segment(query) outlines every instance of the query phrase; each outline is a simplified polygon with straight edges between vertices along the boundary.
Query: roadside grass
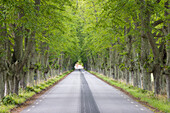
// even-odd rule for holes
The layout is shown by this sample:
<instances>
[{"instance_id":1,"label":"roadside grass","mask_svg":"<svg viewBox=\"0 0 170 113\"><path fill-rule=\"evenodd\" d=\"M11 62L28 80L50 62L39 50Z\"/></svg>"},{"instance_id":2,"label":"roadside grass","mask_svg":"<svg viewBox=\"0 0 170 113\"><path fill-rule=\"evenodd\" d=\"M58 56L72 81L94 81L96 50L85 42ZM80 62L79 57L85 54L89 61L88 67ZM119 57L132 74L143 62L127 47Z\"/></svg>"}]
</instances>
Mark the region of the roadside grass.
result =
<instances>
[{"instance_id":1,"label":"roadside grass","mask_svg":"<svg viewBox=\"0 0 170 113\"><path fill-rule=\"evenodd\" d=\"M14 108L16 106L14 105L0 105L0 113L10 113L10 111L9 110Z\"/></svg>"},{"instance_id":2,"label":"roadside grass","mask_svg":"<svg viewBox=\"0 0 170 113\"><path fill-rule=\"evenodd\" d=\"M27 86L25 89L25 90L20 89L19 94L19 95L14 94L5 96L5 97L0 100L0 113L10 113L10 110L14 108L23 103L34 95L41 92L42 90L46 89L50 86L54 84L60 80L65 76L71 72L72 71L67 71L69 72L66 72L61 75L59 75L54 78L52 78L46 81L35 86Z\"/></svg>"},{"instance_id":3,"label":"roadside grass","mask_svg":"<svg viewBox=\"0 0 170 113\"><path fill-rule=\"evenodd\" d=\"M154 107L155 108L157 108L155 109L150 109L154 111L154 112L158 112L155 110L158 109L161 112L170 113L170 102L167 101L166 97L162 96L155 97L154 94L154 92L146 90L141 89L133 86L132 85L128 85L125 83L119 82L110 78L95 72L90 71L90 73L94 74L95 75L103 80L107 82L111 85L116 86L123 89L124 90L134 97L135 97L138 102L142 102L142 103L144 102L146 107L148 107L147 105L149 104L149 106L152 106L148 108Z\"/></svg>"}]
</instances>

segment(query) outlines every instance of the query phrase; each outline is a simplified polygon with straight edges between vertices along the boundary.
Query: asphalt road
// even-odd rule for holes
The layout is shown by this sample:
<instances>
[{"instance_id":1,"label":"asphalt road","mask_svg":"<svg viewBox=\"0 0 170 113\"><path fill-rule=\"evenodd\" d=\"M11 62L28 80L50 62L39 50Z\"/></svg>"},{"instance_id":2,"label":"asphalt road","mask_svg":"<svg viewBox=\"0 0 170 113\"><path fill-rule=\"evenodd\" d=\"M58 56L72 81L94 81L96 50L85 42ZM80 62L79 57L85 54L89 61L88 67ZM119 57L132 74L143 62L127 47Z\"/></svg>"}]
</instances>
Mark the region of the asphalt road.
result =
<instances>
[{"instance_id":1,"label":"asphalt road","mask_svg":"<svg viewBox=\"0 0 170 113\"><path fill-rule=\"evenodd\" d=\"M154 113L142 105L132 99L126 95L122 92L116 89L97 78L89 73L85 71L81 71L76 70L69 75L63 80L44 94L31 105L22 111L21 113Z\"/></svg>"}]
</instances>

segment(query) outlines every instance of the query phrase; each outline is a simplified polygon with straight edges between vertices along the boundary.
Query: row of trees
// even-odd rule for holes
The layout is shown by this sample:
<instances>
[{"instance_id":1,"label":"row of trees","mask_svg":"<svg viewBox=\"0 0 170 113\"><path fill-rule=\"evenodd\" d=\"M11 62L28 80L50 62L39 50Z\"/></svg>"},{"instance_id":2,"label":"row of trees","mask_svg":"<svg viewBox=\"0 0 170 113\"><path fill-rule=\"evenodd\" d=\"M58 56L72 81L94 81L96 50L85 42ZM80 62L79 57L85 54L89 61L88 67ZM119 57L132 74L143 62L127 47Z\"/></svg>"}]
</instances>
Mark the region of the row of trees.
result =
<instances>
[{"instance_id":1,"label":"row of trees","mask_svg":"<svg viewBox=\"0 0 170 113\"><path fill-rule=\"evenodd\" d=\"M127 84L131 84L137 87L143 88L145 90L153 90L156 96L161 93L166 94L168 99L170 98L170 37L169 32L170 34L169 12L169 5L168 0L108 0L100 1L102 0L95 1L89 0L87 1L81 1L77 2L79 9L77 13L82 23L82 31L81 31L83 43L82 45L83 51L81 52L82 60L86 68L87 69L101 73L105 75L113 78L117 80L126 82Z\"/></svg>"},{"instance_id":2,"label":"row of trees","mask_svg":"<svg viewBox=\"0 0 170 113\"><path fill-rule=\"evenodd\" d=\"M71 19L73 15L69 11L74 9L71 4L73 4L68 0L14 0L0 0L0 96L1 98L8 94L19 93L19 89L24 88L29 85L33 85L59 74L65 71L72 69L73 65L77 61L78 55L76 52L79 47L79 41L76 37L76 28L74 28L74 23Z\"/></svg>"},{"instance_id":3,"label":"row of trees","mask_svg":"<svg viewBox=\"0 0 170 113\"><path fill-rule=\"evenodd\" d=\"M49 78L50 77L72 68L74 63L80 58L83 63L85 68L94 71L101 73L120 81L124 81L129 84L148 90L153 90L156 95L166 92L168 98L170 98L170 38L169 34L170 30L169 15L169 5L168 0L104 0L70 0L46 0L0 0L0 91L1 97L7 94L15 93L18 94L20 88L24 88L28 85L33 85ZM154 88L151 87L153 83Z\"/></svg>"}]
</instances>

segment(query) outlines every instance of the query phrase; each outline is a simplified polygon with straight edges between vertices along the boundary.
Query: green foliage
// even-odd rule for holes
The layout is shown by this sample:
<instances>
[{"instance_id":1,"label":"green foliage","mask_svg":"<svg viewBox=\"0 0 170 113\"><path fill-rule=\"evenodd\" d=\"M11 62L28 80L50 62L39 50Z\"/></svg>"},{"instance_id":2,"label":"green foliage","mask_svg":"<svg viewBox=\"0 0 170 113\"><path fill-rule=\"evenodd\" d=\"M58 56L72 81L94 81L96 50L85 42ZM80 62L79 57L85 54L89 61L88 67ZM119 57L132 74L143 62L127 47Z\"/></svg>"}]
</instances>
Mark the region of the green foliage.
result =
<instances>
[{"instance_id":1,"label":"green foliage","mask_svg":"<svg viewBox=\"0 0 170 113\"><path fill-rule=\"evenodd\" d=\"M54 84L56 81L57 83L57 79L56 78L52 79L51 79L44 83L50 86Z\"/></svg>"},{"instance_id":2,"label":"green foliage","mask_svg":"<svg viewBox=\"0 0 170 113\"><path fill-rule=\"evenodd\" d=\"M16 106L14 105L7 105L9 106L4 105L0 105L0 113L10 113L10 109L14 108Z\"/></svg>"},{"instance_id":3,"label":"green foliage","mask_svg":"<svg viewBox=\"0 0 170 113\"><path fill-rule=\"evenodd\" d=\"M144 94L148 92L148 91L143 89L139 89L138 92L140 93L144 93Z\"/></svg>"},{"instance_id":4,"label":"green foliage","mask_svg":"<svg viewBox=\"0 0 170 113\"><path fill-rule=\"evenodd\" d=\"M34 92L34 88L30 86L28 86L25 88L26 92Z\"/></svg>"},{"instance_id":5,"label":"green foliage","mask_svg":"<svg viewBox=\"0 0 170 113\"><path fill-rule=\"evenodd\" d=\"M23 69L24 72L28 72L29 71L28 67L24 66Z\"/></svg>"},{"instance_id":6,"label":"green foliage","mask_svg":"<svg viewBox=\"0 0 170 113\"><path fill-rule=\"evenodd\" d=\"M0 39L0 44L2 39L4 40L5 39L10 40L11 46L11 51L14 52L13 47L15 44L13 32L18 33L26 39L34 38L36 43L35 42L36 52L39 53L43 53L41 54L45 55L49 52L50 56L54 56L52 60L60 57L61 53L63 53L71 59L71 57L73 62L77 60L79 53L77 55L76 53L79 49L78 41L79 39L74 37L76 33L76 29L74 26L74 22L75 17L72 14L73 9L72 4L75 1L64 0L56 1L52 0L46 1L41 1L40 5L35 6L35 1L33 0L32 1L28 0L24 2L16 0L12 1L8 1L6 2L0 1L0 6L2 6L0 13L0 14L3 18L0 19L0 26L6 27L6 31L8 35L8 37L4 37ZM39 69L41 68L41 64L40 63L36 63L35 65L35 69ZM6 51L2 49L0 49L0 57L5 55L6 54L1 54L5 52ZM18 27L23 27L22 32L18 32ZM19 14L23 13L22 18L18 18L18 14ZM24 66L23 70L27 73L27 68ZM24 40L23 39L23 44L27 44L28 43ZM25 48L23 48L23 53L25 50ZM49 49L45 48L48 47ZM36 9L38 8L39 10Z\"/></svg>"},{"instance_id":7,"label":"green foliage","mask_svg":"<svg viewBox=\"0 0 170 113\"><path fill-rule=\"evenodd\" d=\"M14 95L9 95L5 96L2 100L2 103L5 105L14 105L19 104L25 102L25 98L21 97L17 95L12 94Z\"/></svg>"},{"instance_id":8,"label":"green foliage","mask_svg":"<svg viewBox=\"0 0 170 113\"><path fill-rule=\"evenodd\" d=\"M6 105L15 105L16 103L16 102L13 97L12 95L9 95L2 98L2 100L3 104Z\"/></svg>"},{"instance_id":9,"label":"green foliage","mask_svg":"<svg viewBox=\"0 0 170 113\"><path fill-rule=\"evenodd\" d=\"M34 92L37 93L38 93L43 89L38 88L34 88Z\"/></svg>"},{"instance_id":10,"label":"green foliage","mask_svg":"<svg viewBox=\"0 0 170 113\"><path fill-rule=\"evenodd\" d=\"M22 103L24 103L26 100L26 98L23 98L17 95L13 95L13 99L14 99L16 105Z\"/></svg>"},{"instance_id":11,"label":"green foliage","mask_svg":"<svg viewBox=\"0 0 170 113\"><path fill-rule=\"evenodd\" d=\"M142 26L142 21L141 17L146 17L147 11L150 13L150 22L148 23L152 34L156 41L156 48L160 49L162 43L167 44L165 43L169 38L169 34L165 36L164 30L161 28L166 28L169 16L165 16L165 11L167 11L165 4L166 0L162 0L159 2L154 0L148 1L145 4L141 3L137 0L103 0L94 0L96 1L88 0L47 0L49 1L42 0L40 5L36 6L34 0L25 0L24 2L19 0L1 0L0 3L1 8L0 13L0 26L5 27L5 30L0 28L0 35L3 31L7 32L6 36L1 36L0 41L0 45L9 45L3 42L10 41L10 46L11 56L14 54L15 37L16 33L23 37L23 53L25 55L26 39L35 39L36 55L41 56L48 57L49 62L48 66L41 64L38 58L35 65L32 64L34 69L45 71L49 68L62 69L60 68L67 67L70 60L70 65L75 63L78 61L79 64L93 66L100 65L100 69L109 69L108 59L110 59L110 54L112 51L114 65L119 67L122 71L134 68L140 68L141 64L141 32L148 32L148 29L144 28L147 26ZM35 92L37 93L61 79L65 75L61 75L54 79L48 81L44 84L42 84L32 87L27 87L26 92ZM144 66L147 70L150 65L148 64L153 64L155 58L151 48L147 61L146 59ZM0 46L0 58L8 56L4 48ZM154 22L161 19L165 22L162 23L153 27ZM23 66L23 71L27 72L30 67ZM62 57L64 60L62 66L60 61L56 61ZM168 69L170 67L162 65L163 68ZM22 28L22 32L18 32L18 28ZM138 91L141 93L149 93L144 91ZM21 18L18 17L19 14L23 14ZM129 61L132 66L127 65ZM169 50L169 45L165 47ZM141 8L143 4L145 9ZM163 35L160 37L156 35ZM28 62L24 63L28 65ZM100 62L100 64L96 63Z\"/></svg>"},{"instance_id":12,"label":"green foliage","mask_svg":"<svg viewBox=\"0 0 170 113\"><path fill-rule=\"evenodd\" d=\"M124 63L121 63L119 66L120 69L123 70L126 68Z\"/></svg>"},{"instance_id":13,"label":"green foliage","mask_svg":"<svg viewBox=\"0 0 170 113\"><path fill-rule=\"evenodd\" d=\"M19 97L27 99L33 96L35 93L34 91L22 91L19 95Z\"/></svg>"},{"instance_id":14,"label":"green foliage","mask_svg":"<svg viewBox=\"0 0 170 113\"><path fill-rule=\"evenodd\" d=\"M40 63L36 63L34 69L39 69L40 71L41 67L41 64Z\"/></svg>"}]
</instances>

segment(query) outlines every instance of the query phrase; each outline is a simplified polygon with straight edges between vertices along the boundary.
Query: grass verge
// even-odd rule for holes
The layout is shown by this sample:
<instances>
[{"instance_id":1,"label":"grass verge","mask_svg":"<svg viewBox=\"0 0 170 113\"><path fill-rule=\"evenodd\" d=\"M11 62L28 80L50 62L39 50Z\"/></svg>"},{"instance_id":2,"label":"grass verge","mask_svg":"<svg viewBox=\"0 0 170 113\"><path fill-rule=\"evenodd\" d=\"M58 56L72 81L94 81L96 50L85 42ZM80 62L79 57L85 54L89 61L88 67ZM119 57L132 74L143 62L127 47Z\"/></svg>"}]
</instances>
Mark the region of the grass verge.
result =
<instances>
[{"instance_id":1,"label":"grass verge","mask_svg":"<svg viewBox=\"0 0 170 113\"><path fill-rule=\"evenodd\" d=\"M54 78L48 80L35 86L27 86L25 89L25 90L20 89L19 95L14 94L5 96L5 97L1 99L3 100L0 100L0 113L10 113L10 110L20 105L21 105L29 99L36 94L37 94L53 85L54 84L58 82L71 72L72 71L69 71L65 73Z\"/></svg>"},{"instance_id":2,"label":"grass verge","mask_svg":"<svg viewBox=\"0 0 170 113\"><path fill-rule=\"evenodd\" d=\"M170 102L167 101L165 97L159 96L160 97L155 97L153 92L151 91L144 90L133 86L132 85L128 85L125 83L119 82L110 78L95 72L90 71L90 73L91 73L104 81L120 90L124 92L131 97L137 101L144 105L150 109L155 112L159 112L170 113Z\"/></svg>"}]
</instances>

